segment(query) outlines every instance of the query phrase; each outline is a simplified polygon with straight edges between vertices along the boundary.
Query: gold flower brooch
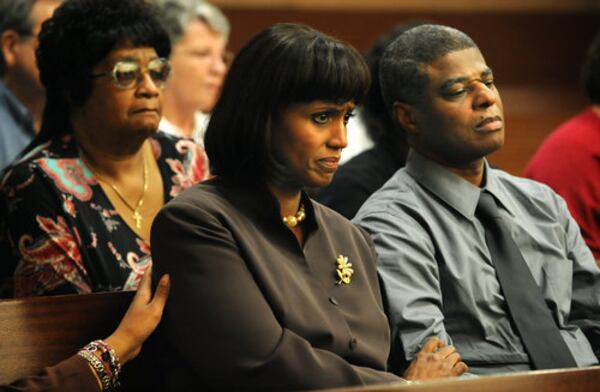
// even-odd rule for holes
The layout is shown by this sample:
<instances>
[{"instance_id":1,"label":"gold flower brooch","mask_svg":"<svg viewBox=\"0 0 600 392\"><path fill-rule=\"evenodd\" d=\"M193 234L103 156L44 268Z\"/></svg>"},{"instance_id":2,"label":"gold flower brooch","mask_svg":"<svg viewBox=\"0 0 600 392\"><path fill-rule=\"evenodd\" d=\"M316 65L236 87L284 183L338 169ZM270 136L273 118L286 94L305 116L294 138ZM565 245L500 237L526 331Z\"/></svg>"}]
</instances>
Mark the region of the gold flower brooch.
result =
<instances>
[{"instance_id":1,"label":"gold flower brooch","mask_svg":"<svg viewBox=\"0 0 600 392\"><path fill-rule=\"evenodd\" d=\"M348 256L339 255L336 260L337 266L336 272L339 279L336 283L337 285L346 284L350 284L352 275L354 274L354 270L352 268L352 263L348 262Z\"/></svg>"}]
</instances>

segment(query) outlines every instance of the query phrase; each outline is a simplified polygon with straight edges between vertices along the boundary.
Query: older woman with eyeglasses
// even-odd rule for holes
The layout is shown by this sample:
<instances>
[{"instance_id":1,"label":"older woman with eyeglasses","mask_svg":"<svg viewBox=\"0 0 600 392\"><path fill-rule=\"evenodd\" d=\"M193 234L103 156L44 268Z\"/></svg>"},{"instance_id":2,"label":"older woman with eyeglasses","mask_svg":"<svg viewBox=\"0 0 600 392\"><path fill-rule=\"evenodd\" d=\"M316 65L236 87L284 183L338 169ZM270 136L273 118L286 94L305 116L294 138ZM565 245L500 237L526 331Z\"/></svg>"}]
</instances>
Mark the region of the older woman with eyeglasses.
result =
<instances>
[{"instance_id":1,"label":"older woman with eyeglasses","mask_svg":"<svg viewBox=\"0 0 600 392\"><path fill-rule=\"evenodd\" d=\"M203 180L207 172L202 150L191 141L156 133L160 119L164 86L169 76L169 39L150 5L141 0L67 0L42 27L36 54L42 83L46 89L47 102L40 133L21 158L7 170L0 184L0 239L6 254L0 254L0 277L14 276L15 295L22 296L136 289L143 273L151 264L149 237L151 223L159 209L169 200L191 184Z\"/></svg>"}]
</instances>

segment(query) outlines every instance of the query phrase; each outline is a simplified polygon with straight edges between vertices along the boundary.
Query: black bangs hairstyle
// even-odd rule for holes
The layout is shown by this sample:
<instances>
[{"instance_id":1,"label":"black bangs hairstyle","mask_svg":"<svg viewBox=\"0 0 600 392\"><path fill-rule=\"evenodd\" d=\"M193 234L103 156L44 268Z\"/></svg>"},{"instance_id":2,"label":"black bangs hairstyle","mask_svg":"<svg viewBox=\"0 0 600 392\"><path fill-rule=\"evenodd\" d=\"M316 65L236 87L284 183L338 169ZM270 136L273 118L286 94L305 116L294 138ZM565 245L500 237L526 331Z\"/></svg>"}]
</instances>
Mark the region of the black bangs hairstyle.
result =
<instances>
[{"instance_id":1,"label":"black bangs hairstyle","mask_svg":"<svg viewBox=\"0 0 600 392\"><path fill-rule=\"evenodd\" d=\"M39 45L36 51L36 57L42 83L46 90L46 104L43 115L41 131L27 150L56 136L72 132L69 120L72 108L82 106L92 93L92 71L111 51L121 45L130 45L134 47L153 47L160 57L168 57L171 51L169 37L157 18L155 9L144 0L67 0L57 8L52 17L43 23L39 36Z\"/></svg>"},{"instance_id":2,"label":"black bangs hairstyle","mask_svg":"<svg viewBox=\"0 0 600 392\"><path fill-rule=\"evenodd\" d=\"M360 103L366 95L370 83L369 71L360 54L350 45L304 25L286 23L275 25L258 34L241 50L234 61L226 78L221 96L214 109L205 137L205 145L212 173L230 182L247 184L266 180L276 165L272 152L271 139L280 115L289 105L319 100L340 103L351 101Z\"/></svg>"}]
</instances>

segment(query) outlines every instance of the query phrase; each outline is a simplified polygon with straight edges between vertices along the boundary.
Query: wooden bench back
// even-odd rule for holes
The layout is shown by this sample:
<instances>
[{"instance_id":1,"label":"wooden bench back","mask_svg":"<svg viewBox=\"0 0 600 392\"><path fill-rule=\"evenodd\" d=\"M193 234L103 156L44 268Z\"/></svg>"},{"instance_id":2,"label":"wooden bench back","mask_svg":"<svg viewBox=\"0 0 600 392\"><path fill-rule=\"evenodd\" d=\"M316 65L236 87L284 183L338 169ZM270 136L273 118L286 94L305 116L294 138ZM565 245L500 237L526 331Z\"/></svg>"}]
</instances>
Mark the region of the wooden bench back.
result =
<instances>
[{"instance_id":1,"label":"wooden bench back","mask_svg":"<svg viewBox=\"0 0 600 392\"><path fill-rule=\"evenodd\" d=\"M91 340L107 337L117 326L128 307L134 293L130 292L117 292L82 295L75 295L21 299L0 300L0 383L7 383L17 378L33 374L43 367L52 365L74 354L80 348ZM359 388L342 388L329 391L380 392L405 391L434 392L504 392L508 391L589 392L600 390L600 366L584 369L572 369L518 373L507 375L482 377L474 379L433 381L406 385L381 385ZM126 366L123 372L125 391L145 390L143 379L147 378L149 355L144 356L143 351L141 356Z\"/></svg>"},{"instance_id":2,"label":"wooden bench back","mask_svg":"<svg viewBox=\"0 0 600 392\"><path fill-rule=\"evenodd\" d=\"M0 300L0 383L6 383L20 377L33 374L41 368L52 365L74 354L83 346L92 340L106 338L117 327L133 296L134 292L114 292L77 295Z\"/></svg>"}]
</instances>

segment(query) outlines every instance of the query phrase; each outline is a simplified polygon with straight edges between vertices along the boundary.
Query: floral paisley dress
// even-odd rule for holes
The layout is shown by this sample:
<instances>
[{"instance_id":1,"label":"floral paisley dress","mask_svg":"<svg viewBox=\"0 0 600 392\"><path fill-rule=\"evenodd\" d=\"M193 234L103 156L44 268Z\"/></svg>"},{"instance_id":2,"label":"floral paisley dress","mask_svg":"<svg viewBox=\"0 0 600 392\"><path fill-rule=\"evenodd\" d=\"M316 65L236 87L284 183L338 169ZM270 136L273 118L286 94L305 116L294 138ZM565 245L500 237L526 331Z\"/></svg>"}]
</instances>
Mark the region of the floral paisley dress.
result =
<instances>
[{"instance_id":1,"label":"floral paisley dress","mask_svg":"<svg viewBox=\"0 0 600 392\"><path fill-rule=\"evenodd\" d=\"M93 174L81 159L73 135L67 135L38 146L7 170L0 184L0 278L14 277L14 295L18 297L26 296L109 291L136 290L144 271L151 265L150 246L128 226L115 209ZM190 140L179 138L159 132L150 139L164 186L165 203L193 184L206 178L208 170L203 149Z\"/></svg>"}]
</instances>

